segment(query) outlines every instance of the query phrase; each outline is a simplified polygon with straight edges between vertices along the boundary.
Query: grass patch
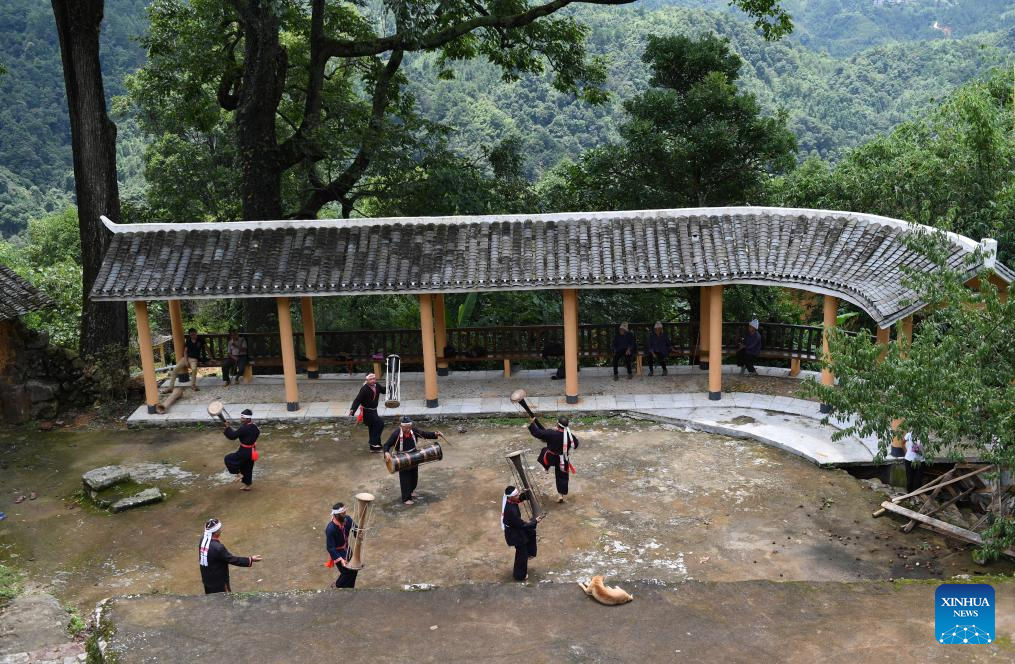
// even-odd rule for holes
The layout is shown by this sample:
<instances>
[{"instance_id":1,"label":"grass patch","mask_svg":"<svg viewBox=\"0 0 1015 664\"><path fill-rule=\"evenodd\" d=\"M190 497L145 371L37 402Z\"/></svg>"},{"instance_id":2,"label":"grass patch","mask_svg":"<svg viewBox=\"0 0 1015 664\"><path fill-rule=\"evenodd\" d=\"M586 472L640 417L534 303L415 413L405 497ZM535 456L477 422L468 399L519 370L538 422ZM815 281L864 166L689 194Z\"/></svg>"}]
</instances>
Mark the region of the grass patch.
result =
<instances>
[{"instance_id":1,"label":"grass patch","mask_svg":"<svg viewBox=\"0 0 1015 664\"><path fill-rule=\"evenodd\" d=\"M82 619L77 610L73 605L65 604L63 608L69 614L70 618L66 628L69 635L73 637L77 636L87 628L87 623Z\"/></svg>"},{"instance_id":2,"label":"grass patch","mask_svg":"<svg viewBox=\"0 0 1015 664\"><path fill-rule=\"evenodd\" d=\"M20 593L22 585L21 575L13 569L4 565L0 564L0 604L5 603L13 599Z\"/></svg>"}]
</instances>

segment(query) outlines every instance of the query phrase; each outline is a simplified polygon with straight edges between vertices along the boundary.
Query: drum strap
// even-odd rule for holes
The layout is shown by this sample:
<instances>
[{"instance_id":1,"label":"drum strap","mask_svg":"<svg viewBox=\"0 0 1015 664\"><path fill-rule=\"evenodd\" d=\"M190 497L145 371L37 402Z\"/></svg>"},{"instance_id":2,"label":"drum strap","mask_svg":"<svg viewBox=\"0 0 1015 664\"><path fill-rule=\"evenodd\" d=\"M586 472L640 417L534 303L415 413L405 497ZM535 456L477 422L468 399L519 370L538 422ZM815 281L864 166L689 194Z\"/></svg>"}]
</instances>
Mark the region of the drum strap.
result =
<instances>
[{"instance_id":1,"label":"drum strap","mask_svg":"<svg viewBox=\"0 0 1015 664\"><path fill-rule=\"evenodd\" d=\"M400 427L398 434L398 452L406 452L403 448L403 444L404 436L402 431ZM415 434L415 430L413 428L410 432L410 436L415 444L417 441Z\"/></svg>"}]
</instances>

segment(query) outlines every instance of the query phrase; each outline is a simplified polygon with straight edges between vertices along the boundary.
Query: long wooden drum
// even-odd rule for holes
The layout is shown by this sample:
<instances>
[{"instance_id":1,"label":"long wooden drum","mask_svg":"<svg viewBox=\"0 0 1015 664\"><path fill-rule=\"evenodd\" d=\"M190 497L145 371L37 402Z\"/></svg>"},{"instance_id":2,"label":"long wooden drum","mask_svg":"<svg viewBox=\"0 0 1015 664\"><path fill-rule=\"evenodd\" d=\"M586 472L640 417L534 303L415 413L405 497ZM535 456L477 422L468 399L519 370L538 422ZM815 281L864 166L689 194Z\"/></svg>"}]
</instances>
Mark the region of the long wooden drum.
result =
<instances>
[{"instance_id":1,"label":"long wooden drum","mask_svg":"<svg viewBox=\"0 0 1015 664\"><path fill-rule=\"evenodd\" d=\"M435 442L433 445L400 453L394 452L390 455L390 459L385 461L389 473L393 473L411 469L423 463L439 461L443 458L442 448L439 442Z\"/></svg>"}]
</instances>

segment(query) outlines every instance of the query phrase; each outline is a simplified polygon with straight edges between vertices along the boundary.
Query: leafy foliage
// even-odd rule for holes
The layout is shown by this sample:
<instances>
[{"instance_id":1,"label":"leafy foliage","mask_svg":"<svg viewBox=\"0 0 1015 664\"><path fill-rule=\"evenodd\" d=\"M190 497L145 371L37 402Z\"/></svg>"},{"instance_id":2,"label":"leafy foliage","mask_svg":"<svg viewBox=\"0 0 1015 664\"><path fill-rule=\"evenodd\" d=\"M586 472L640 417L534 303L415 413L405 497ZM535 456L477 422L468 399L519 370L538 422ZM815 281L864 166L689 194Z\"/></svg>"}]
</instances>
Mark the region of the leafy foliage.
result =
<instances>
[{"instance_id":1,"label":"leafy foliage","mask_svg":"<svg viewBox=\"0 0 1015 664\"><path fill-rule=\"evenodd\" d=\"M16 238L11 241L0 240L0 263L7 265L50 297L55 303L54 307L30 312L21 319L31 328L45 331L54 343L72 349L77 348L82 307L80 240L77 214L75 208L68 208L61 212L31 220L24 238Z\"/></svg>"},{"instance_id":2,"label":"leafy foliage","mask_svg":"<svg viewBox=\"0 0 1015 664\"><path fill-rule=\"evenodd\" d=\"M1009 262L1015 255L1015 134L1012 130L1012 71L996 70L985 80L962 87L924 117L902 124L893 131L852 151L835 166L812 158L787 176L771 183L770 199L773 204L863 211L941 227L975 238L990 237L998 238L1000 259Z\"/></svg>"},{"instance_id":3,"label":"leafy foliage","mask_svg":"<svg viewBox=\"0 0 1015 664\"><path fill-rule=\"evenodd\" d=\"M753 95L738 91L735 84L742 60L730 51L727 41L708 34L696 41L684 36L650 37L643 59L651 66L653 87L623 103L630 119L619 128L621 141L585 153L576 164L567 164L557 171L560 177L542 188L549 209L575 210L643 209L741 204L761 196L763 183L769 175L789 169L794 163L795 140L787 129L785 116L763 117Z\"/></svg>"}]
</instances>

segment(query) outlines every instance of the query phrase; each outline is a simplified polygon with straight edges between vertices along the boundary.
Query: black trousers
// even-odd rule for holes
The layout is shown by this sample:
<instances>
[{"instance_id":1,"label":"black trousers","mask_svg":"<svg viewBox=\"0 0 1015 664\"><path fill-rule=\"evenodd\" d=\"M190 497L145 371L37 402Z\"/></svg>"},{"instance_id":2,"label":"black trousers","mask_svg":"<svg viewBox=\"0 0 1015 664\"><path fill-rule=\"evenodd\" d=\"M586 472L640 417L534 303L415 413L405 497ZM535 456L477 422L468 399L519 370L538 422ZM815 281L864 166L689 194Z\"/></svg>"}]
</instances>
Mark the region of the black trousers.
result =
<instances>
[{"instance_id":1,"label":"black trousers","mask_svg":"<svg viewBox=\"0 0 1015 664\"><path fill-rule=\"evenodd\" d=\"M535 534L533 533L527 545L523 545L515 546L515 552L513 570L513 578L517 581L523 581L527 575L527 566L529 558L535 558L537 554L537 543Z\"/></svg>"},{"instance_id":2,"label":"black trousers","mask_svg":"<svg viewBox=\"0 0 1015 664\"><path fill-rule=\"evenodd\" d=\"M358 574L358 570L351 570L340 563L338 564L339 572L339 576L335 584L335 588L354 588L356 580Z\"/></svg>"},{"instance_id":3,"label":"black trousers","mask_svg":"<svg viewBox=\"0 0 1015 664\"><path fill-rule=\"evenodd\" d=\"M229 473L234 474L238 473L242 475L242 483L249 486L252 484L252 476L254 464L249 455L236 452L225 455L224 460L225 465Z\"/></svg>"},{"instance_id":4,"label":"black trousers","mask_svg":"<svg viewBox=\"0 0 1015 664\"><path fill-rule=\"evenodd\" d=\"M651 372L654 368L655 360L657 360L663 370L667 370L666 360L667 354L651 351L648 354L649 368Z\"/></svg>"},{"instance_id":5,"label":"black trousers","mask_svg":"<svg viewBox=\"0 0 1015 664\"><path fill-rule=\"evenodd\" d=\"M243 355L234 360L232 357L227 357L222 364L222 379L227 384L234 369L237 380L243 375L248 363L248 355Z\"/></svg>"},{"instance_id":6,"label":"black trousers","mask_svg":"<svg viewBox=\"0 0 1015 664\"><path fill-rule=\"evenodd\" d=\"M213 594L217 593L230 592L230 590L227 584L223 584L216 586L210 586L206 584L203 584L205 592L205 594Z\"/></svg>"},{"instance_id":7,"label":"black trousers","mask_svg":"<svg viewBox=\"0 0 1015 664\"><path fill-rule=\"evenodd\" d=\"M368 443L370 451L379 451L382 449L381 438L384 426L383 420L378 415L376 409L371 409L363 408L363 422L368 429Z\"/></svg>"},{"instance_id":8,"label":"black trousers","mask_svg":"<svg viewBox=\"0 0 1015 664\"><path fill-rule=\"evenodd\" d=\"M613 363L613 369L614 375L618 375L618 368L619 362L623 357L625 363L628 376L633 374L632 367L632 360L633 354L627 354L626 351L614 352Z\"/></svg>"},{"instance_id":9,"label":"black trousers","mask_svg":"<svg viewBox=\"0 0 1015 664\"><path fill-rule=\"evenodd\" d=\"M746 349L739 349L736 354L736 361L738 366L746 368L750 373L755 373L756 369L753 363L756 360L757 356L747 354Z\"/></svg>"},{"instance_id":10,"label":"black trousers","mask_svg":"<svg viewBox=\"0 0 1015 664\"><path fill-rule=\"evenodd\" d=\"M568 495L569 473L560 469L559 465L554 466L556 489L559 495Z\"/></svg>"},{"instance_id":11,"label":"black trousers","mask_svg":"<svg viewBox=\"0 0 1015 664\"><path fill-rule=\"evenodd\" d=\"M924 464L921 462L913 462L908 460L904 460L906 474L907 488L907 493L913 492L921 487L923 483Z\"/></svg>"},{"instance_id":12,"label":"black trousers","mask_svg":"<svg viewBox=\"0 0 1015 664\"><path fill-rule=\"evenodd\" d=\"M407 470L399 471L399 478L402 502L410 500L412 492L416 489L418 482L418 467Z\"/></svg>"}]
</instances>

